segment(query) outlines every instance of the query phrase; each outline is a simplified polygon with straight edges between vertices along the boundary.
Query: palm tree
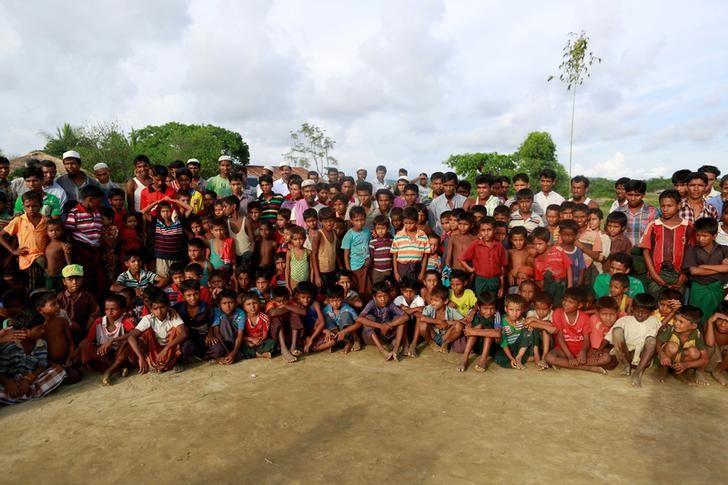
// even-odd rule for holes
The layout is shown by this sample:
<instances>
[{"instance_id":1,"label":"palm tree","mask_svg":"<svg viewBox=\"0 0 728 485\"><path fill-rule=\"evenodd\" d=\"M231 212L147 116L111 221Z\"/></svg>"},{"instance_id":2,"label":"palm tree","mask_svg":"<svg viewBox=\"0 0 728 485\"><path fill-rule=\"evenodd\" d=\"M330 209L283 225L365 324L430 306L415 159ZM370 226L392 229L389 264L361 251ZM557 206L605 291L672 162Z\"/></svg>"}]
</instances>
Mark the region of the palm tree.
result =
<instances>
[{"instance_id":1,"label":"palm tree","mask_svg":"<svg viewBox=\"0 0 728 485\"><path fill-rule=\"evenodd\" d=\"M61 127L57 127L55 135L45 132L41 132L47 141L43 150L47 153L59 157L66 151L77 148L81 141L82 137L82 129L71 126L69 123L64 123Z\"/></svg>"}]
</instances>

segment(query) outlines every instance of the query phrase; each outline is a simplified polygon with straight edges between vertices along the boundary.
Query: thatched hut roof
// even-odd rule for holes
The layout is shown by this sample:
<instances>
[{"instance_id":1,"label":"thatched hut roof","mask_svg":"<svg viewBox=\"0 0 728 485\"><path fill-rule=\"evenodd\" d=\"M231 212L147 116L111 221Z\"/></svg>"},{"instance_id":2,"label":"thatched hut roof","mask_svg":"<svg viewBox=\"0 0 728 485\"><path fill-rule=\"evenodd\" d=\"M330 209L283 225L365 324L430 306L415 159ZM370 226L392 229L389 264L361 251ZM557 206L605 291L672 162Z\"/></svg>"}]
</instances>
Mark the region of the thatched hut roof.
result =
<instances>
[{"instance_id":1,"label":"thatched hut roof","mask_svg":"<svg viewBox=\"0 0 728 485\"><path fill-rule=\"evenodd\" d=\"M10 160L10 172L12 173L18 169L24 168L27 160L33 158L40 160L51 160L56 164L57 170L59 175L66 174L62 160L59 158L39 150L37 151L32 151L25 155Z\"/></svg>"}]
</instances>

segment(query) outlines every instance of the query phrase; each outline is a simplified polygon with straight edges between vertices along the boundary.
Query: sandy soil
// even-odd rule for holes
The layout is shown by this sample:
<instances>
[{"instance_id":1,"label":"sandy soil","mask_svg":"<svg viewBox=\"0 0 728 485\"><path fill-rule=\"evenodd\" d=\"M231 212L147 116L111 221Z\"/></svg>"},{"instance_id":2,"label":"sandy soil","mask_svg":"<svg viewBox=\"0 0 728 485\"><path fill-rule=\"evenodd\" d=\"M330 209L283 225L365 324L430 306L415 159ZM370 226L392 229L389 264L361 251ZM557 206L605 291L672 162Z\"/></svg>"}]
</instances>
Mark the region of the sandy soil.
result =
<instances>
[{"instance_id":1,"label":"sandy soil","mask_svg":"<svg viewBox=\"0 0 728 485\"><path fill-rule=\"evenodd\" d=\"M43 400L0 410L5 450L0 456L1 482L68 483L72 482L141 483L339 483L343 482L512 483L583 483L718 482L728 476L725 447L728 442L728 390L712 384L709 388L690 388L673 380L661 385L648 373L643 389L633 389L615 372L606 377L574 371L492 370L485 374L455 372L456 353L445 356L426 350L420 358L395 364L385 362L372 348L352 355L316 355L289 366L280 359L248 361L227 367L200 364L180 374L132 376L108 388L101 387L94 375Z\"/></svg>"}]
</instances>

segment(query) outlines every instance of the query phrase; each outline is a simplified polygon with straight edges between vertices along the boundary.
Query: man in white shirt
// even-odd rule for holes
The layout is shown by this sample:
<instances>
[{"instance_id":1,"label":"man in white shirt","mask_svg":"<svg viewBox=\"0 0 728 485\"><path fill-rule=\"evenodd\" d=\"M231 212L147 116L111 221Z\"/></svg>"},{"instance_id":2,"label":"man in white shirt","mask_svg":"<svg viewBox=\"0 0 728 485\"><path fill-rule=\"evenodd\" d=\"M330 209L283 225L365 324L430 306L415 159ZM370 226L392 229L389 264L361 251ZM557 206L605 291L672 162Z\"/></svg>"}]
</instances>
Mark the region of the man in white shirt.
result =
<instances>
[{"instance_id":1,"label":"man in white shirt","mask_svg":"<svg viewBox=\"0 0 728 485\"><path fill-rule=\"evenodd\" d=\"M281 177L273 182L273 192L281 195L285 197L290 193L288 187L288 181L292 172L291 166L287 161L282 161L279 166Z\"/></svg>"},{"instance_id":2,"label":"man in white shirt","mask_svg":"<svg viewBox=\"0 0 728 485\"><path fill-rule=\"evenodd\" d=\"M386 183L385 178L387 171L386 167L382 165L376 166L376 179L372 184L374 195L379 189L384 189L391 190L391 187Z\"/></svg>"},{"instance_id":3,"label":"man in white shirt","mask_svg":"<svg viewBox=\"0 0 728 485\"><path fill-rule=\"evenodd\" d=\"M537 207L544 211L552 204L559 205L565 201L564 197L552 190L556 180L556 171L546 168L539 173L540 181L541 191L534 195L534 211ZM539 215L543 216L545 214L541 213Z\"/></svg>"},{"instance_id":4,"label":"man in white shirt","mask_svg":"<svg viewBox=\"0 0 728 485\"><path fill-rule=\"evenodd\" d=\"M715 189L715 180L720 176L721 172L717 167L709 165L702 165L698 170L698 172L704 173L708 179L708 184L707 182L706 189L705 198L714 197L720 195L720 192Z\"/></svg>"}]
</instances>

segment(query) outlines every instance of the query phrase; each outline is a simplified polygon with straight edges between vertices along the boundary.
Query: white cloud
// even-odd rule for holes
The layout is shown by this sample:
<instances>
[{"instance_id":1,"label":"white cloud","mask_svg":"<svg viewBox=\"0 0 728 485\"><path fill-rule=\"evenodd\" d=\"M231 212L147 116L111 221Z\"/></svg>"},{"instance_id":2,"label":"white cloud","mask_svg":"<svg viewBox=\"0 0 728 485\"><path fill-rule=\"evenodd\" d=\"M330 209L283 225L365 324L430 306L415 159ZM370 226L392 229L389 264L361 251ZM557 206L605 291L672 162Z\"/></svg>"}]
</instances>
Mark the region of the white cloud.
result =
<instances>
[{"instance_id":1,"label":"white cloud","mask_svg":"<svg viewBox=\"0 0 728 485\"><path fill-rule=\"evenodd\" d=\"M276 162L289 145L289 131L306 121L318 123L337 140L335 155L346 169L384 162L418 171L440 169L448 154L469 151L513 151L533 129L552 133L561 161L567 165L572 96L557 82L546 83L546 77L556 73L567 32L584 29L591 35L593 51L605 61L592 67L592 76L578 89L573 161L590 175L649 176L708 161L720 165L728 153L728 98L723 95L728 77L728 34L724 28L728 5L718 1L666 6L657 0L638 2L617 1L584 10L569 2L554 4L442 0L361 2L325 0L315 2L246 0L79 1L65 4L48 0L0 4L0 91L0 147L6 153L24 153L43 144L39 131L52 131L65 121L80 125L90 120L116 120L127 128L172 121L219 124L241 132L250 145L253 162Z\"/></svg>"}]
</instances>

